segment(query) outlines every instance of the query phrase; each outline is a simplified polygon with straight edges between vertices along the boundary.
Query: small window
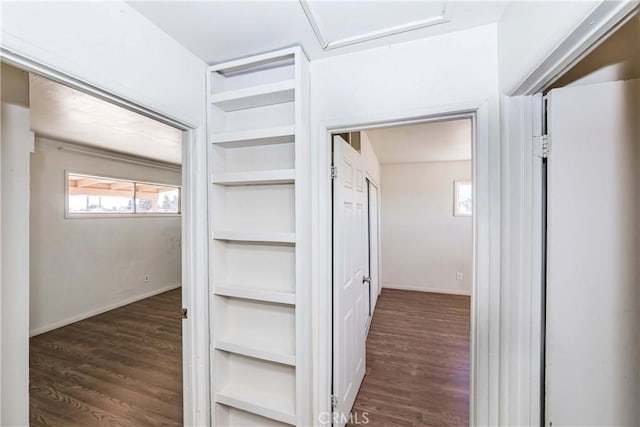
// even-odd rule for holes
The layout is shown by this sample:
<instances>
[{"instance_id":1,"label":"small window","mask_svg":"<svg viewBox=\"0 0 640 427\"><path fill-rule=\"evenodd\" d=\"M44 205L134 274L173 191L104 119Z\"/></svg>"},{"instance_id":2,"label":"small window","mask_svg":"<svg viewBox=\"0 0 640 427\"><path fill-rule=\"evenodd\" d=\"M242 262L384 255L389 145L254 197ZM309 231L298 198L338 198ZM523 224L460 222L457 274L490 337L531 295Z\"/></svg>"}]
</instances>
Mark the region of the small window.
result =
<instances>
[{"instance_id":1,"label":"small window","mask_svg":"<svg viewBox=\"0 0 640 427\"><path fill-rule=\"evenodd\" d=\"M74 216L156 214L180 214L180 187L161 184L145 183L114 178L67 173L67 214Z\"/></svg>"},{"instance_id":2,"label":"small window","mask_svg":"<svg viewBox=\"0 0 640 427\"><path fill-rule=\"evenodd\" d=\"M455 181L454 206L454 216L471 216L473 212L472 195L472 186L471 182L467 181Z\"/></svg>"}]
</instances>

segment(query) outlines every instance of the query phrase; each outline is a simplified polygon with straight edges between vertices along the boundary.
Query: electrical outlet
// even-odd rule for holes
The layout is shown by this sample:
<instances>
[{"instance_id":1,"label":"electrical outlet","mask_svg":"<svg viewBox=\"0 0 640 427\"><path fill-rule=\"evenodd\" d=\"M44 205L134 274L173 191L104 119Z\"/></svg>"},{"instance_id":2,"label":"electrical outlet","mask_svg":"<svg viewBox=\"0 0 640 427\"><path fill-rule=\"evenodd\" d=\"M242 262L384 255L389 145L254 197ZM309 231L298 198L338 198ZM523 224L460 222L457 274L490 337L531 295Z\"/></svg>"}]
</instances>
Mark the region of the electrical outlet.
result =
<instances>
[{"instance_id":1,"label":"electrical outlet","mask_svg":"<svg viewBox=\"0 0 640 427\"><path fill-rule=\"evenodd\" d=\"M147 283L150 281L150 276L149 274L145 274L144 277L144 282Z\"/></svg>"},{"instance_id":2,"label":"electrical outlet","mask_svg":"<svg viewBox=\"0 0 640 427\"><path fill-rule=\"evenodd\" d=\"M462 272L457 272L456 275L456 280L462 280L463 278Z\"/></svg>"}]
</instances>

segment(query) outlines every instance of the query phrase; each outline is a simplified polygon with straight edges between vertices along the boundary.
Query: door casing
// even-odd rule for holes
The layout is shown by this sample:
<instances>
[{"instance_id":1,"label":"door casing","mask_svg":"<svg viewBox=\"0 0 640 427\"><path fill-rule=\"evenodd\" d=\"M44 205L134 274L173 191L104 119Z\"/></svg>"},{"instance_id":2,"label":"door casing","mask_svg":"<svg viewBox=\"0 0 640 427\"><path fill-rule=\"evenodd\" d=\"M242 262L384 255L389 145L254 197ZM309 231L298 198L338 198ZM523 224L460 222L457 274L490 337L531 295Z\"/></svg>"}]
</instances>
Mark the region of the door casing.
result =
<instances>
[{"instance_id":1,"label":"door casing","mask_svg":"<svg viewBox=\"0 0 640 427\"><path fill-rule=\"evenodd\" d=\"M313 244L317 251L313 268L319 276L318 296L315 300L316 321L314 325L315 351L318 362L315 390L314 415L316 420L326 420L331 411L331 389L333 349L331 345L332 337L332 238L325 238L332 235L332 199L330 174L332 134L357 130L363 130L455 119L470 118L473 124L472 164L474 188L473 251L473 273L471 303L471 363L470 420L472 425L489 425L490 414L497 411L499 375L499 359L491 356L499 354L499 305L489 303L500 298L499 262L500 226L499 218L500 202L500 188L497 181L492 178L490 163L499 162L499 153L489 150L489 122L488 101L484 101L426 109L420 112L391 114L384 115L365 122L347 118L340 121L320 124L319 131L320 149L312 157L317 163L311 186L318 189L318 209L313 210L312 223L318 225Z\"/></svg>"}]
</instances>

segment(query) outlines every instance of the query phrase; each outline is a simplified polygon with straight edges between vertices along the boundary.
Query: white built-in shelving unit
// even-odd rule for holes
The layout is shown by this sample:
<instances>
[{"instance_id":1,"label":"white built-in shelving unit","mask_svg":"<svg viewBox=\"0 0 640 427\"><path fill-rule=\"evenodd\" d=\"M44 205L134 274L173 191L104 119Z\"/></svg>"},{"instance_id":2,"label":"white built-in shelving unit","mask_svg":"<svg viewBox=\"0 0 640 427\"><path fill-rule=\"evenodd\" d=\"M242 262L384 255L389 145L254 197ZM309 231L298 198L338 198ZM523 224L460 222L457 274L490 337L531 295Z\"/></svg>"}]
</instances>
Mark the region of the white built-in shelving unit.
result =
<instances>
[{"instance_id":1,"label":"white built-in shelving unit","mask_svg":"<svg viewBox=\"0 0 640 427\"><path fill-rule=\"evenodd\" d=\"M219 426L252 425L311 425L310 309L309 242L311 237L309 187L309 79L308 60L299 46L266 54L211 66L208 71L208 96L211 185L210 196L211 210L211 344L213 424Z\"/></svg>"}]
</instances>

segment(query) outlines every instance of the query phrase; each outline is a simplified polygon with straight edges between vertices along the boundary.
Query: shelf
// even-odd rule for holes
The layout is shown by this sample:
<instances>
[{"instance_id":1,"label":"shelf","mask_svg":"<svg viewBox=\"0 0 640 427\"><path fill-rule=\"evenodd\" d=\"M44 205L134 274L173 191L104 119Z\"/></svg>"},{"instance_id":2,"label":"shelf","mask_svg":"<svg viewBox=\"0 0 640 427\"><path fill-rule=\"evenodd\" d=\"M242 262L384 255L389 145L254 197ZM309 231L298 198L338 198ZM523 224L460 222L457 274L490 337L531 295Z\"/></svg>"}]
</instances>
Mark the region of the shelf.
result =
<instances>
[{"instance_id":1,"label":"shelf","mask_svg":"<svg viewBox=\"0 0 640 427\"><path fill-rule=\"evenodd\" d=\"M280 82L262 85L254 87L218 93L211 96L211 103L221 109L227 112L265 106L293 101L295 98L295 80L288 80Z\"/></svg>"},{"instance_id":2,"label":"shelf","mask_svg":"<svg viewBox=\"0 0 640 427\"><path fill-rule=\"evenodd\" d=\"M220 286L216 286L214 283L214 294L222 296L246 299L291 305L295 305L295 294L291 292L282 292L263 289L256 289L236 287Z\"/></svg>"},{"instance_id":3,"label":"shelf","mask_svg":"<svg viewBox=\"0 0 640 427\"><path fill-rule=\"evenodd\" d=\"M213 238L217 240L254 242L271 243L282 243L295 244L295 233L278 232L242 231L219 231L213 233Z\"/></svg>"},{"instance_id":4,"label":"shelf","mask_svg":"<svg viewBox=\"0 0 640 427\"><path fill-rule=\"evenodd\" d=\"M241 355L254 358L291 366L295 366L295 356L289 354L270 352L266 351L247 345L239 343L234 343L233 341L224 339L214 341L214 347L219 350Z\"/></svg>"},{"instance_id":5,"label":"shelf","mask_svg":"<svg viewBox=\"0 0 640 427\"><path fill-rule=\"evenodd\" d=\"M291 125L242 131L228 132L213 134L211 143L223 146L224 148L240 147L274 144L289 143L294 142L295 134L295 126Z\"/></svg>"},{"instance_id":6,"label":"shelf","mask_svg":"<svg viewBox=\"0 0 640 427\"><path fill-rule=\"evenodd\" d=\"M228 406L288 424L293 425L297 424L294 409L288 402L268 394L258 392L248 389L241 389L226 387L222 391L215 394L215 402Z\"/></svg>"},{"instance_id":7,"label":"shelf","mask_svg":"<svg viewBox=\"0 0 640 427\"><path fill-rule=\"evenodd\" d=\"M228 186L266 184L290 184L294 183L295 177L295 169L282 169L280 170L252 171L253 172L234 172L218 174L214 174L212 180L213 184L219 184Z\"/></svg>"},{"instance_id":8,"label":"shelf","mask_svg":"<svg viewBox=\"0 0 640 427\"><path fill-rule=\"evenodd\" d=\"M299 292L306 292L307 274L302 268L310 255L298 243L306 240L310 231L300 219L307 213L299 206L309 206L309 194L302 186L307 180L298 170L308 153L309 131L305 125L310 118L308 93L297 89L309 87L308 61L299 47L209 67L207 79L207 118L211 125L208 129L208 189L211 197L209 247L212 267L210 301L212 309L210 342L211 370L215 380L210 397L217 413L215 421L223 425L296 425L299 417L296 401L309 399L308 393L299 389L299 373L308 370L308 362L298 351L303 344L297 341L297 333L304 329L308 310L298 309Z\"/></svg>"}]
</instances>

